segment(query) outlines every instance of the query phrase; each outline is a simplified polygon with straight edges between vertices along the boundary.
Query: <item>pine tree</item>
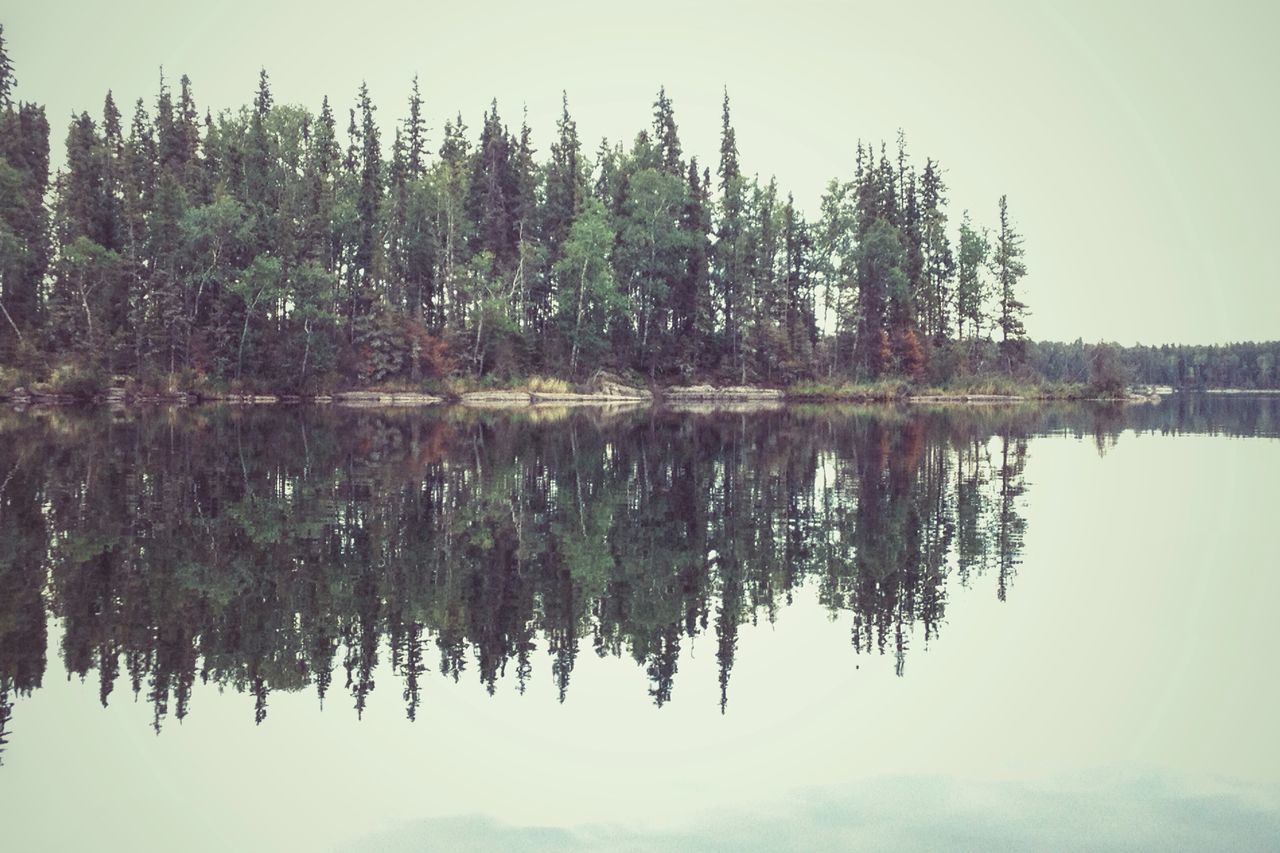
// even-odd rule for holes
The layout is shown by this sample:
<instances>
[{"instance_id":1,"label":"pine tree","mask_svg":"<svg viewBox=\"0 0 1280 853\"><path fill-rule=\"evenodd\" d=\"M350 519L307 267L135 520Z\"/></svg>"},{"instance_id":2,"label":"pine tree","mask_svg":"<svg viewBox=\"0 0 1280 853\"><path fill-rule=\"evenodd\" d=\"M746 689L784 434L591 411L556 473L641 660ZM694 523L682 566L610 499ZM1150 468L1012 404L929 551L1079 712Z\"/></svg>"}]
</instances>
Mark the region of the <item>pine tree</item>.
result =
<instances>
[{"instance_id":1,"label":"pine tree","mask_svg":"<svg viewBox=\"0 0 1280 853\"><path fill-rule=\"evenodd\" d=\"M726 366L745 381L746 365L743 349L743 334L742 299L747 276L747 257L745 241L745 188L739 164L735 133L730 120L729 98L726 90L723 100L721 146L718 172L720 195L714 250L714 281L720 303L719 308L724 339L721 352L727 359Z\"/></svg>"},{"instance_id":2,"label":"pine tree","mask_svg":"<svg viewBox=\"0 0 1280 853\"><path fill-rule=\"evenodd\" d=\"M0 24L0 110L7 111L13 108L12 93L17 83L12 64L7 52L4 34L3 24Z\"/></svg>"},{"instance_id":3,"label":"pine tree","mask_svg":"<svg viewBox=\"0 0 1280 853\"><path fill-rule=\"evenodd\" d=\"M910 319L907 309L910 286L902 269L903 250L897 230L884 219L876 219L859 242L855 255L858 297L856 318L848 325L855 327L854 367L861 375L877 378L892 368L892 353L889 327L904 328Z\"/></svg>"},{"instance_id":4,"label":"pine tree","mask_svg":"<svg viewBox=\"0 0 1280 853\"><path fill-rule=\"evenodd\" d=\"M1026 306L1017 296L1017 286L1026 273L1021 235L1015 230L1009 219L1007 207L1007 196L1001 195L999 202L999 230L996 236L992 261L992 271L999 289L999 316L997 322L1001 332L1000 349L1008 371L1025 358L1026 336L1024 321Z\"/></svg>"},{"instance_id":5,"label":"pine tree","mask_svg":"<svg viewBox=\"0 0 1280 853\"><path fill-rule=\"evenodd\" d=\"M679 177L683 175L683 164L681 158L681 149L671 102L665 92L665 87L661 87L654 105L653 137L657 151L660 168L669 174Z\"/></svg>"},{"instance_id":6,"label":"pine tree","mask_svg":"<svg viewBox=\"0 0 1280 853\"><path fill-rule=\"evenodd\" d=\"M13 103L12 94L16 81L11 63L6 53L2 25L0 25L0 357L13 351L18 344L30 341L27 334L38 326L44 317L41 296L42 284L52 256L48 215L44 201L49 185L49 128L43 107L29 103Z\"/></svg>"},{"instance_id":7,"label":"pine tree","mask_svg":"<svg viewBox=\"0 0 1280 853\"><path fill-rule=\"evenodd\" d=\"M585 177L576 123L570 116L566 93L562 93L562 113L557 123L557 138L550 147L551 158L546 170L544 213L543 218L544 239L547 247L549 263L556 264L562 255L562 247L585 199Z\"/></svg>"},{"instance_id":8,"label":"pine tree","mask_svg":"<svg viewBox=\"0 0 1280 853\"><path fill-rule=\"evenodd\" d=\"M706 348L712 332L713 308L711 302L709 265L711 221L709 191L710 173L699 174L696 156L690 160L679 226L684 263L673 289L671 326L675 344L673 367L678 374L688 376L704 362Z\"/></svg>"},{"instance_id":9,"label":"pine tree","mask_svg":"<svg viewBox=\"0 0 1280 853\"><path fill-rule=\"evenodd\" d=\"M551 295L548 277L543 269L544 255L538 232L539 173L526 112L512 158L513 186L512 209L516 232L516 268L513 274L513 286L521 305L520 313L523 318L524 330L540 337L544 333L551 314Z\"/></svg>"},{"instance_id":10,"label":"pine tree","mask_svg":"<svg viewBox=\"0 0 1280 853\"><path fill-rule=\"evenodd\" d=\"M960 225L957 264L956 304L957 338L963 340L966 336L964 327L968 324L968 338L975 339L979 337L985 317L984 307L987 296L983 274L988 262L989 245L986 234L974 229L970 222L969 211L965 211Z\"/></svg>"},{"instance_id":11,"label":"pine tree","mask_svg":"<svg viewBox=\"0 0 1280 853\"><path fill-rule=\"evenodd\" d=\"M783 275L786 304L784 327L786 333L787 355L793 379L800 372L809 372L814 348L817 342L818 330L814 306L814 281L812 275L813 240L808 227L795 207L793 196L789 192L782 216Z\"/></svg>"},{"instance_id":12,"label":"pine tree","mask_svg":"<svg viewBox=\"0 0 1280 853\"><path fill-rule=\"evenodd\" d=\"M774 382L781 362L784 358L786 296L779 270L778 258L780 247L779 236L781 229L776 180L772 179L762 187L757 180L752 180L752 192L747 219L748 287L743 306L743 314L746 328L744 360L752 365L754 372L768 382ZM745 382L746 371L740 374Z\"/></svg>"},{"instance_id":13,"label":"pine tree","mask_svg":"<svg viewBox=\"0 0 1280 853\"><path fill-rule=\"evenodd\" d=\"M467 258L465 248L470 239L472 227L465 210L468 188L471 153L462 116L458 115L455 122L446 122L437 166L438 206L436 232L441 245L437 278L439 285L438 315L432 324L436 326L452 325L461 329L466 307L460 293L460 270Z\"/></svg>"},{"instance_id":14,"label":"pine tree","mask_svg":"<svg viewBox=\"0 0 1280 853\"><path fill-rule=\"evenodd\" d=\"M951 282L955 272L955 262L947 233L945 186L938 164L930 158L926 162L920 181L920 234L923 259L922 280L926 319L924 325L925 331L931 334L935 345L942 345L949 337L951 329L951 318L949 314Z\"/></svg>"},{"instance_id":15,"label":"pine tree","mask_svg":"<svg viewBox=\"0 0 1280 853\"><path fill-rule=\"evenodd\" d=\"M436 205L435 187L427 180L426 148L427 130L421 114L422 105L417 76L414 77L405 127L407 154L401 237L402 269L411 315L418 324L439 324L440 297L436 274L438 263L438 234L434 226L433 211ZM416 350L411 362L415 378L421 360ZM414 347L420 343L415 336Z\"/></svg>"},{"instance_id":16,"label":"pine tree","mask_svg":"<svg viewBox=\"0 0 1280 853\"><path fill-rule=\"evenodd\" d=\"M379 219L384 179L379 128L374 117L375 108L369 95L367 84L362 83L358 95L360 122L358 134L359 144L359 177L356 205L357 238L354 252L348 311L349 321L359 314L368 313L378 296L379 272L382 244Z\"/></svg>"},{"instance_id":17,"label":"pine tree","mask_svg":"<svg viewBox=\"0 0 1280 853\"><path fill-rule=\"evenodd\" d=\"M409 115L405 122L405 131L407 139L408 175L410 180L418 180L424 174L427 137L427 129L422 114L422 99L420 93L418 76L414 75L409 102Z\"/></svg>"},{"instance_id":18,"label":"pine tree","mask_svg":"<svg viewBox=\"0 0 1280 853\"><path fill-rule=\"evenodd\" d=\"M476 228L471 249L476 255L487 251L492 259L491 274L500 277L509 275L517 261L516 190L513 163L514 146L508 130L499 117L497 104L494 100L485 116L479 140L473 158L467 211Z\"/></svg>"},{"instance_id":19,"label":"pine tree","mask_svg":"<svg viewBox=\"0 0 1280 853\"><path fill-rule=\"evenodd\" d=\"M267 127L273 104L268 75L265 69L260 69L258 88L254 98L247 136L244 162L245 182L243 189L243 200L253 214L255 225L255 252L267 252L279 239L276 222L280 205L279 183L282 177L274 173L273 167L277 155Z\"/></svg>"}]
</instances>

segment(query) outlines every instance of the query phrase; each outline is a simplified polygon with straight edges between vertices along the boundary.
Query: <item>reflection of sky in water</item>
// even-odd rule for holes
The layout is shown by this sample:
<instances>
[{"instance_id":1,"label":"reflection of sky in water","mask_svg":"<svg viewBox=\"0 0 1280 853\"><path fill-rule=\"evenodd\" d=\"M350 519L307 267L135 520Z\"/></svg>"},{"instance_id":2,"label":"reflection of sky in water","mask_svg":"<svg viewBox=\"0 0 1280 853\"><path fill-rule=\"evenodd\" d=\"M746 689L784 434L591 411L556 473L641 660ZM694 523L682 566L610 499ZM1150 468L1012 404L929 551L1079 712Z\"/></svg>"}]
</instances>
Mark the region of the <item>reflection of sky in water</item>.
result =
<instances>
[{"instance_id":1,"label":"reflection of sky in water","mask_svg":"<svg viewBox=\"0 0 1280 853\"><path fill-rule=\"evenodd\" d=\"M429 672L416 723L406 721L398 682L384 660L362 721L347 707L350 697L335 689L320 714L313 693L273 693L264 725L252 726L253 697L197 687L191 716L153 735L150 708L121 692L105 710L97 705L95 684L62 681L54 629L44 687L19 702L0 778L0 817L15 848L79 846L91 837L105 849L164 846L382 849L725 849L896 847L927 849L1264 849L1279 836L1280 746L1273 726L1280 690L1273 675L1270 612L1280 590L1272 544L1280 441L1126 434L1100 458L1092 441L1052 435L1029 441L1024 562L1004 604L997 601L992 576L950 590L942 633L925 648L922 630L913 635L904 678L895 677L893 657L857 655L851 647L849 613L831 619L807 586L776 620L742 628L726 714L720 716L714 636L699 636L682 654L672 703L654 708L644 671L631 660L580 655L566 703L558 704L543 641L524 697L508 677L489 698L469 670L458 685Z\"/></svg>"}]
</instances>

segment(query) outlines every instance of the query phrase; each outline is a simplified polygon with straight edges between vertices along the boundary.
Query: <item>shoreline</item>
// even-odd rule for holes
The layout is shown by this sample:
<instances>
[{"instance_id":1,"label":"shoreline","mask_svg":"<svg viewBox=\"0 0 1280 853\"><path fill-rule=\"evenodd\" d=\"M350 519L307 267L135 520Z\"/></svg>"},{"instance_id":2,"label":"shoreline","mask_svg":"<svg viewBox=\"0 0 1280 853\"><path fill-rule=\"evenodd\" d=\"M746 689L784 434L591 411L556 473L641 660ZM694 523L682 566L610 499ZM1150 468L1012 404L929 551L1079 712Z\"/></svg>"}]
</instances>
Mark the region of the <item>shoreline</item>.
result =
<instances>
[{"instance_id":1,"label":"shoreline","mask_svg":"<svg viewBox=\"0 0 1280 853\"><path fill-rule=\"evenodd\" d=\"M143 408L158 406L263 406L286 405L333 406L344 408L396 408L455 407L502 410L556 407L652 407L697 411L724 409L744 410L800 404L961 405L1003 405L1021 403L1076 402L1135 403L1156 402L1165 396L1182 393L1265 395L1280 392L1236 389L1212 389L1184 391L1178 389L1136 390L1123 397L1031 393L1025 394L1002 394L953 392L889 394L869 390L816 394L750 386L711 387L706 385L655 389L613 388L606 392L549 392L524 389L495 389L451 394L417 391L366 389L315 394L174 392L170 393L131 393L114 388L90 398L36 391L0 392L0 402L18 410L30 407L73 407Z\"/></svg>"}]
</instances>

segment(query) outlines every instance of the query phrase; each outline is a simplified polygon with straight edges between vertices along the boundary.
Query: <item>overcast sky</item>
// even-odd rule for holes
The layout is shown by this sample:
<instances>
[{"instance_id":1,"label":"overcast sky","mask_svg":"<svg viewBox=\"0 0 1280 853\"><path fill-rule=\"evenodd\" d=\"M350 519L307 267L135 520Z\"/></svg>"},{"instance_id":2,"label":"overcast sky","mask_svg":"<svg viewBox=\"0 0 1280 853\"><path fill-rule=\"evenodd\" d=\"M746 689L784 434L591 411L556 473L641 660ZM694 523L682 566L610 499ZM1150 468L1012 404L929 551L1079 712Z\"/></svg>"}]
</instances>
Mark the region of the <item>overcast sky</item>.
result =
<instances>
[{"instance_id":1,"label":"overcast sky","mask_svg":"<svg viewBox=\"0 0 1280 853\"><path fill-rule=\"evenodd\" d=\"M672 96L685 151L715 168L722 86L728 86L744 170L776 178L811 215L829 178L850 176L856 139L891 139L903 128L913 156L938 158L947 170L953 224L967 207L979 223L994 224L998 195L1007 192L1013 217L1026 236L1030 335L1043 339L1209 342L1280 337L1280 288L1270 250L1276 241L1280 192L1277 33L1280 3L1006 2L651 2L619 4L549 0L522 3L344 2L209 2L9 0L0 16L19 81L17 97L48 105L57 162L71 111L98 112L110 87L127 117L137 96L153 104L161 65L172 79L188 73L201 111L247 104L265 65L277 100L316 107L325 93L344 112L361 80L367 80L384 123L401 117L411 76L419 73L435 144L445 118L459 111L474 130L492 97L513 127L526 106L540 156L547 152L563 88L590 152L602 136L629 141L648 120L659 84Z\"/></svg>"}]
</instances>

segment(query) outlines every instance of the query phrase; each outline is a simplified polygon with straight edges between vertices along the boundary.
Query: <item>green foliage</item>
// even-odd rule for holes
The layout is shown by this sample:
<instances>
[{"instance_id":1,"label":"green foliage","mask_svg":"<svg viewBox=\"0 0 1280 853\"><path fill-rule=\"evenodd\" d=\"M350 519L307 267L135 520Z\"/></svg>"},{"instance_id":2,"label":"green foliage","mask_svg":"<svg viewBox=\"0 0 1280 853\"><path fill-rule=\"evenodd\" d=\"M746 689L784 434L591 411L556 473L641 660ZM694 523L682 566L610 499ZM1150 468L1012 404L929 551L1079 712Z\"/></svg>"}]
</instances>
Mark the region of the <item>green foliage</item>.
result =
<instances>
[{"instance_id":1,"label":"green foliage","mask_svg":"<svg viewBox=\"0 0 1280 853\"><path fill-rule=\"evenodd\" d=\"M1117 398L1125 396L1131 379L1131 373L1123 363L1121 352L1118 347L1107 343L1098 343L1089 355L1090 369L1089 392L1095 396L1107 398Z\"/></svg>"},{"instance_id":2,"label":"green foliage","mask_svg":"<svg viewBox=\"0 0 1280 853\"><path fill-rule=\"evenodd\" d=\"M68 396L80 400L90 400L105 390L108 377L100 368L77 363L65 363L55 367L46 382L36 384L34 390L62 396Z\"/></svg>"},{"instance_id":3,"label":"green foliage","mask_svg":"<svg viewBox=\"0 0 1280 853\"><path fill-rule=\"evenodd\" d=\"M83 111L70 120L56 192L49 193L49 130L40 107L11 101L12 69L4 65L0 127L0 362L69 351L113 373L128 373L168 387L181 375L275 391L336 384L438 381L441 371L509 379L532 373L574 375L601 365L656 381L793 382L814 378L907 376L916 381L986 371L987 316L996 315L1004 371L1017 374L1025 351L1022 247L1002 198L994 251L965 217L953 255L942 167L930 156L918 172L901 134L893 157L886 145L857 144L854 173L829 183L818 222L810 224L778 185L744 170L725 92L716 174L683 152L672 99L658 90L650 122L629 147L604 139L593 163L585 155L566 96L544 161L526 121L514 132L492 102L475 134L458 118L445 122L437 154L430 153L419 80L412 80L404 120L380 123L369 87L360 85L342 130L327 97L317 111L277 101L265 68L245 106L204 118L188 77L137 103L127 128L110 92L98 120ZM951 343L961 338L970 348L957 365ZM998 287L988 294L983 268L989 266Z\"/></svg>"},{"instance_id":4,"label":"green foliage","mask_svg":"<svg viewBox=\"0 0 1280 853\"><path fill-rule=\"evenodd\" d=\"M615 235L607 221L603 205L597 199L590 199L584 205L582 212L574 222L565 243L563 257L556 263L556 272L566 284L560 294L557 315L562 335L568 343L570 354L568 367L571 374L576 374L580 364L597 365L608 348L607 325L610 314L624 304L624 298L618 289L610 260Z\"/></svg>"},{"instance_id":5,"label":"green foliage","mask_svg":"<svg viewBox=\"0 0 1280 853\"><path fill-rule=\"evenodd\" d=\"M1001 351L1009 367L1022 362L1025 355L1026 337L1024 318L1027 306L1018 297L1017 288L1020 281L1027 271L1023 259L1022 236L1012 227L1007 210L1007 196L1001 196L999 202L999 230L996 236L991 263L999 291L999 311L997 323L1001 333Z\"/></svg>"}]
</instances>

